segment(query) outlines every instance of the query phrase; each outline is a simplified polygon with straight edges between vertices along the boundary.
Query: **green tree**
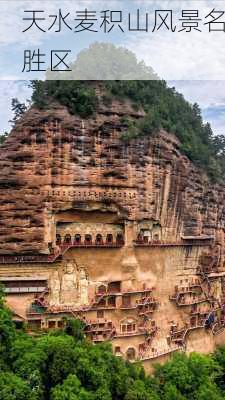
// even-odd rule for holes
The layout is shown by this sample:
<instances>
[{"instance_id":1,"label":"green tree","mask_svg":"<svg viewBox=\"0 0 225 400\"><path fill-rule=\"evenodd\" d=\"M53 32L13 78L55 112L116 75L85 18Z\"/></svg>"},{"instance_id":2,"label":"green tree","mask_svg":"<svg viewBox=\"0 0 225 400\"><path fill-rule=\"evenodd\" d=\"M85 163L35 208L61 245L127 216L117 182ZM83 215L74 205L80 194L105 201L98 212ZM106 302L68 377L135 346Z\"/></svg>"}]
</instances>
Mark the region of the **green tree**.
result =
<instances>
[{"instance_id":1,"label":"green tree","mask_svg":"<svg viewBox=\"0 0 225 400\"><path fill-rule=\"evenodd\" d=\"M69 335L74 337L75 339L79 341L83 341L84 339L84 332L85 324L83 321L76 319L66 319L65 323L66 322L64 330L65 330L65 333Z\"/></svg>"},{"instance_id":2,"label":"green tree","mask_svg":"<svg viewBox=\"0 0 225 400\"><path fill-rule=\"evenodd\" d=\"M31 80L30 86L33 90L32 97L32 102L40 109L45 109L49 102L48 99L47 87L46 89L47 83L42 82L44 81L33 80L32 82ZM55 85L56 87L56 82Z\"/></svg>"},{"instance_id":3,"label":"green tree","mask_svg":"<svg viewBox=\"0 0 225 400\"><path fill-rule=\"evenodd\" d=\"M218 135L214 137L213 138L213 142L216 155L222 156L225 157L225 136L223 135Z\"/></svg>"},{"instance_id":4,"label":"green tree","mask_svg":"<svg viewBox=\"0 0 225 400\"><path fill-rule=\"evenodd\" d=\"M225 392L225 346L221 346L217 348L213 356L214 360L218 363L221 369L221 375L219 375L216 379L216 381L219 387Z\"/></svg>"},{"instance_id":5,"label":"green tree","mask_svg":"<svg viewBox=\"0 0 225 400\"><path fill-rule=\"evenodd\" d=\"M8 132L5 131L5 132L1 134L0 132L0 145L3 144L8 136Z\"/></svg>"},{"instance_id":6,"label":"green tree","mask_svg":"<svg viewBox=\"0 0 225 400\"><path fill-rule=\"evenodd\" d=\"M88 392L83 388L82 389L81 383L75 374L70 374L64 381L61 385L59 384L54 387L51 391L51 400L94 400L94 398L92 394Z\"/></svg>"},{"instance_id":7,"label":"green tree","mask_svg":"<svg viewBox=\"0 0 225 400\"><path fill-rule=\"evenodd\" d=\"M14 116L12 120L9 121L12 123L13 127L15 124L21 117L25 112L27 109L26 105L24 103L18 102L20 101L16 98L13 98L11 102L11 107L14 114Z\"/></svg>"},{"instance_id":8,"label":"green tree","mask_svg":"<svg viewBox=\"0 0 225 400\"><path fill-rule=\"evenodd\" d=\"M0 400L38 400L38 399L32 392L32 391L27 383L19 377L14 374L10 372L4 372L6 373L1 372L0 375Z\"/></svg>"},{"instance_id":9,"label":"green tree","mask_svg":"<svg viewBox=\"0 0 225 400\"><path fill-rule=\"evenodd\" d=\"M16 331L15 326L12 320L12 315L10 310L6 307L5 302L4 295L4 291L3 287L0 287L0 369L4 369L9 361L11 348L16 336Z\"/></svg>"},{"instance_id":10,"label":"green tree","mask_svg":"<svg viewBox=\"0 0 225 400\"><path fill-rule=\"evenodd\" d=\"M202 384L195 393L193 399L196 400L224 400L224 394L219 391L218 387L214 384L210 383L205 383L207 384Z\"/></svg>"},{"instance_id":11,"label":"green tree","mask_svg":"<svg viewBox=\"0 0 225 400\"><path fill-rule=\"evenodd\" d=\"M144 381L140 380L135 380L130 386L124 398L124 400L159 400L159 398L157 394L152 391L148 390L146 386Z\"/></svg>"},{"instance_id":12,"label":"green tree","mask_svg":"<svg viewBox=\"0 0 225 400\"><path fill-rule=\"evenodd\" d=\"M219 365L211 356L201 355L193 352L189 357L183 354L178 354L174 356L172 360L168 362L163 366L156 366L156 377L161 385L162 392L166 400L170 400L176 394L176 398L183 400L183 397L187 399L198 399L198 396L203 396L203 394L212 391L216 397L214 399L220 399L220 393L215 381L221 376L221 369ZM205 393L203 390L205 387Z\"/></svg>"},{"instance_id":13,"label":"green tree","mask_svg":"<svg viewBox=\"0 0 225 400\"><path fill-rule=\"evenodd\" d=\"M187 400L187 397L183 396L180 392L175 385L169 382L167 383L166 383L163 389L163 394L162 399L165 400Z\"/></svg>"}]
</instances>

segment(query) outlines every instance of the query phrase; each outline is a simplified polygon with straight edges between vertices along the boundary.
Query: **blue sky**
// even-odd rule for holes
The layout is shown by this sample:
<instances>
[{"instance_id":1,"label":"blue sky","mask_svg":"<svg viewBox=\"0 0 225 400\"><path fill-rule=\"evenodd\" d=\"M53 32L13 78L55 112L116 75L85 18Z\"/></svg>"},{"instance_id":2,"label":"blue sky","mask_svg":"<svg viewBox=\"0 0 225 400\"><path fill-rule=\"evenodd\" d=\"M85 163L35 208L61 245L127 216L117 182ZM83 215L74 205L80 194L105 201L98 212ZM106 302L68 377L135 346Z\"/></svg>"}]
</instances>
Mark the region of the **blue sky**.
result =
<instances>
[{"instance_id":1,"label":"blue sky","mask_svg":"<svg viewBox=\"0 0 225 400\"><path fill-rule=\"evenodd\" d=\"M178 92L183 93L186 99L192 103L197 102L201 107L204 120L211 123L213 130L215 134L225 134L225 81L177 81L173 82Z\"/></svg>"},{"instance_id":2,"label":"blue sky","mask_svg":"<svg viewBox=\"0 0 225 400\"><path fill-rule=\"evenodd\" d=\"M108 0L1 0L0 33L0 131L9 130L8 121L11 117L11 97L18 97L20 101L25 101L31 94L24 80L39 78L44 74L22 73L24 50L40 50L48 56L52 49L71 49L71 60L75 58L76 54L82 49L95 41L107 41L124 46L133 51L139 60L144 60L146 64L152 66L159 76L165 79L180 92L191 102L198 102L203 112L204 119L211 123L216 134L225 132L225 69L224 32L207 32L208 27L203 24L207 15L213 8L225 11L225 0ZM178 25L182 10L198 10L199 14L202 32L194 31L190 33L182 32L171 33L164 29L154 32L127 32L123 33L118 29L113 29L109 35L100 30L96 33L87 32L75 33L64 27L60 33L56 33L53 29L48 31L49 24L53 21L49 16L57 13L60 7L63 14L70 13L68 22L74 25L77 10L95 10L100 14L100 10L122 10L124 18L124 26L127 27L127 18L129 11L134 21L138 7L143 18L147 11L149 15L150 26L154 26L155 9L173 10L174 19ZM22 33L29 23L23 19L31 14L25 14L25 10L44 10L43 16L47 19L39 22L47 32L42 32L34 27L27 32Z\"/></svg>"},{"instance_id":3,"label":"blue sky","mask_svg":"<svg viewBox=\"0 0 225 400\"><path fill-rule=\"evenodd\" d=\"M210 32L207 24L212 18L207 16L214 8L216 12L225 10L225 0L78 0L1 0L0 27L0 79L31 79L39 77L43 74L22 72L23 66L24 50L33 51L39 49L45 55L46 63L49 63L50 51L56 49L71 49L71 60L83 48L96 41L109 41L113 43L122 45L135 52L138 58L143 60L157 71L160 76L167 80L225 80L225 70L224 31ZM108 33L104 33L100 27L102 20L101 10L122 11L124 33L116 26ZM77 11L81 11L86 8L90 11L96 11L96 21L94 27L98 32L76 32L77 17ZM200 33L197 29L190 32L182 31L182 10L194 10L198 12ZM161 10L163 17L166 10L172 10L172 24L177 26L176 32L168 31L165 25L153 32L156 16L156 10ZM128 16L130 12L132 23L136 22L137 9L140 10L141 26L147 12L149 21L149 32L138 31L134 32L128 31ZM55 32L57 25L49 29L54 19L50 16L59 14L59 8L64 16L69 13L67 21L72 30L63 25L61 32ZM32 10L44 11L37 16L45 19L36 23L46 32L43 32L34 25L27 31L23 32L32 22L23 19L32 17ZM222 19L225 25L225 15ZM161 20L158 16L158 26Z\"/></svg>"}]
</instances>

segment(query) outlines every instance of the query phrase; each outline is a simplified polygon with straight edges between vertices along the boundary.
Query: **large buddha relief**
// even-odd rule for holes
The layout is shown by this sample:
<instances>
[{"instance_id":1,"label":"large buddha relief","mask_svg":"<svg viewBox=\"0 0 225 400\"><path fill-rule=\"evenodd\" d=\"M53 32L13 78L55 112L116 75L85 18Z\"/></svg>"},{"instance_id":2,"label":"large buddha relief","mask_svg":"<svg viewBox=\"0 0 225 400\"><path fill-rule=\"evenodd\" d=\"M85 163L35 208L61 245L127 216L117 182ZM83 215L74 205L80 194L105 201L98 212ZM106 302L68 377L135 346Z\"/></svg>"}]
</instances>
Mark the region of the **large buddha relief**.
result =
<instances>
[{"instance_id":1,"label":"large buddha relief","mask_svg":"<svg viewBox=\"0 0 225 400\"><path fill-rule=\"evenodd\" d=\"M89 303L88 294L88 289L89 283L87 274L86 270L84 266L82 266L79 271L79 290L80 304L85 305L86 305Z\"/></svg>"},{"instance_id":2,"label":"large buddha relief","mask_svg":"<svg viewBox=\"0 0 225 400\"><path fill-rule=\"evenodd\" d=\"M89 284L85 266L79 267L75 262L69 261L66 262L61 271L53 271L50 280L50 295L49 302L50 306L71 306L88 305L88 286Z\"/></svg>"},{"instance_id":3,"label":"large buddha relief","mask_svg":"<svg viewBox=\"0 0 225 400\"><path fill-rule=\"evenodd\" d=\"M56 270L52 272L50 279L50 288L49 305L52 306L58 306L60 303L60 280L58 270Z\"/></svg>"},{"instance_id":4,"label":"large buddha relief","mask_svg":"<svg viewBox=\"0 0 225 400\"><path fill-rule=\"evenodd\" d=\"M61 304L72 305L77 302L79 297L78 288L78 280L79 278L76 264L72 262L68 262L65 266L63 270L63 274L61 280L60 302Z\"/></svg>"}]
</instances>

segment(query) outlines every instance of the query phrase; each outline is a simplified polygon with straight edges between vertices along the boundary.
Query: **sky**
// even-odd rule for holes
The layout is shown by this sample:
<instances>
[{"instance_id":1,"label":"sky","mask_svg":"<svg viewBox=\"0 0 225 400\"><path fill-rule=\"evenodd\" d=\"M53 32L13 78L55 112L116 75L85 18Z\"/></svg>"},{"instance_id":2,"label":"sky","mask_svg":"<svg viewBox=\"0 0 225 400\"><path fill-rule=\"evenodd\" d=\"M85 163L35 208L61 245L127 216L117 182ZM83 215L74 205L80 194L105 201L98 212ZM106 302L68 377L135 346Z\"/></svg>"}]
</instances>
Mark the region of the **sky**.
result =
<instances>
[{"instance_id":1,"label":"sky","mask_svg":"<svg viewBox=\"0 0 225 400\"><path fill-rule=\"evenodd\" d=\"M173 82L169 82L169 86L174 86L178 92L182 93L187 100L192 103L196 102L200 105L202 112L203 118L205 122L210 122L213 129L213 132L217 135L221 134L225 135L225 81L177 81Z\"/></svg>"},{"instance_id":2,"label":"sky","mask_svg":"<svg viewBox=\"0 0 225 400\"><path fill-rule=\"evenodd\" d=\"M24 62L24 51L40 51L48 67L50 63L51 50L71 50L67 60L72 60L81 49L96 41L104 41L122 45L133 51L157 72L160 76L167 80L225 80L225 61L224 40L225 14L217 21L217 25L208 25L213 18L210 13L216 18L225 11L225 0L1 0L0 27L0 79L31 79L41 77L42 73L31 73L23 70ZM108 10L115 12L121 11L123 33L116 22L113 29L105 33L102 26L102 11ZM97 32L91 32L87 30L80 32L76 27L79 17L78 12L86 9L96 12L93 29ZM189 32L183 29L184 19L182 12L193 11L198 14L194 21L195 28ZM130 15L132 28L137 25L137 10L139 10L140 20L140 27L143 28L146 15L148 13L148 32L142 31L131 31L128 24ZM63 23L58 33L59 10L64 18L67 14L66 22L72 28L70 29ZM41 19L36 22L39 28L34 24L28 29L31 24L32 10L40 10L36 17ZM159 26L167 13L166 25ZM170 25L177 28L174 32L169 29ZM53 25L55 14L57 22ZM114 14L114 18L119 16Z\"/></svg>"},{"instance_id":3,"label":"sky","mask_svg":"<svg viewBox=\"0 0 225 400\"><path fill-rule=\"evenodd\" d=\"M71 61L84 48L96 41L111 42L117 45L122 45L133 51L139 60L143 60L146 64L151 66L157 74L182 93L188 101L198 103L202 109L204 120L210 122L216 134L225 133L225 59L224 42L225 32L219 31L209 32L209 28L207 16L213 9L218 13L225 9L225 0L119 0L1 0L0 33L0 132L11 129L8 120L12 118L11 109L11 99L16 96L22 103L30 96L31 92L26 82L30 79L43 78L44 73L36 73L22 72L24 61L24 51L29 50L33 51L39 49L46 55L46 64L49 64L49 55L52 49L71 49ZM75 21L77 10L85 10L96 10L99 19L95 27L98 32L87 32L74 33ZM109 34L100 29L101 17L101 10L122 10L124 34L116 25ZM152 32L155 22L156 10L171 10L173 14L173 24L177 26L176 32L171 32L164 26L160 29ZM182 22L182 10L195 10L199 16L198 28L202 31L194 30L188 33L184 31L179 32ZM140 12L142 25L147 11L149 18L149 31L130 32L127 28L127 19L130 12L132 22L135 23L138 8ZM55 32L56 29L48 29L53 21L53 15L57 15L60 8L63 15L69 14L67 21L73 28L71 32L64 24L60 33ZM27 10L43 10L41 14L45 19L37 22L46 32L42 31L34 26L25 32L23 32L31 22L23 19L31 17L31 13ZM225 25L225 14L221 24L216 26L222 29ZM158 23L163 20L157 19Z\"/></svg>"}]
</instances>

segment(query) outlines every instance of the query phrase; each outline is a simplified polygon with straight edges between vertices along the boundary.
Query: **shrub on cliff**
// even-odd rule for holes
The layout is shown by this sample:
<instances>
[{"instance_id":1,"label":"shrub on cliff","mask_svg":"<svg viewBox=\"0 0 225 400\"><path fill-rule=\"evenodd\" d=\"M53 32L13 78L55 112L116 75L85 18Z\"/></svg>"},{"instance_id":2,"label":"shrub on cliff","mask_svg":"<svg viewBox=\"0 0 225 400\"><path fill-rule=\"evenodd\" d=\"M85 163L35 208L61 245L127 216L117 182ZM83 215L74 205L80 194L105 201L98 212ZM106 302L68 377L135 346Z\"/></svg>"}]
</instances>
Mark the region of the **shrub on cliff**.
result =
<instances>
[{"instance_id":1,"label":"shrub on cliff","mask_svg":"<svg viewBox=\"0 0 225 400\"><path fill-rule=\"evenodd\" d=\"M146 114L144 119L135 123L131 122L121 136L126 142L141 136L150 135L162 129L175 134L181 142L181 150L197 165L205 170L214 181L225 178L225 154L221 150L222 140L216 142L209 124L204 124L198 104L192 105L184 99L183 95L179 93L173 88L168 87L165 81L159 79L152 69L143 63L138 61L133 53L126 49L107 44L95 43L80 53L71 65L72 73L56 72L48 78L56 80L32 81L33 91L32 100L34 105L40 108L48 107L50 101L57 101L67 107L72 114L77 114L84 118L88 118L96 112L99 101L94 89L93 81L77 80L78 79L113 79L101 81L101 87L104 93L102 99L106 106L116 97L125 101L129 98L136 109L143 108ZM127 64L132 74L127 74ZM122 70L122 76L117 81L118 75ZM133 75L139 80L131 80Z\"/></svg>"},{"instance_id":2,"label":"shrub on cliff","mask_svg":"<svg viewBox=\"0 0 225 400\"><path fill-rule=\"evenodd\" d=\"M8 136L8 132L3 132L5 133L0 133L0 145L3 144Z\"/></svg>"},{"instance_id":3,"label":"shrub on cliff","mask_svg":"<svg viewBox=\"0 0 225 400\"><path fill-rule=\"evenodd\" d=\"M88 87L85 82L71 81L62 81L32 81L33 92L32 99L34 105L41 109L47 108L52 101L56 101L67 107L69 111L73 114L77 114L84 118L91 116L96 110L97 100L93 87Z\"/></svg>"}]
</instances>

